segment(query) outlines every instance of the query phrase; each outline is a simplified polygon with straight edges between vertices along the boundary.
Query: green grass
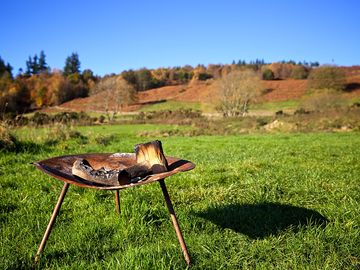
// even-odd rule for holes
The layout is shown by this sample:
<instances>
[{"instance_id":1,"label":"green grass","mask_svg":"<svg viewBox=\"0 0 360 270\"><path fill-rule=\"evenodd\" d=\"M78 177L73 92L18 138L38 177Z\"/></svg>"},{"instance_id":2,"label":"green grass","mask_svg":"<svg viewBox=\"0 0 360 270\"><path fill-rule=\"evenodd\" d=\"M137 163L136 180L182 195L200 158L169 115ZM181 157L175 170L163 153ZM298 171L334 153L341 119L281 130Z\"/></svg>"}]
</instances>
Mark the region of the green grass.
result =
<instances>
[{"instance_id":1,"label":"green grass","mask_svg":"<svg viewBox=\"0 0 360 270\"><path fill-rule=\"evenodd\" d=\"M192 269L360 269L360 218L359 213L360 191L359 179L360 171L360 135L353 133L288 134L227 136L171 137L162 139L164 150L168 155L186 158L196 163L195 170L170 177L166 181L193 263ZM185 264L158 183L124 190L120 192L122 212L120 216L115 213L114 192L85 189L71 185L38 267L44 269L186 269ZM159 125L79 127L80 132L89 138L86 142L73 138L50 145L40 144L49 139L46 130L40 130L36 141L39 147L16 153L0 152L0 237L0 269L31 269L33 259L63 184L35 169L30 162L60 155L90 152L132 152L134 144L145 140L136 136L138 131L147 130L168 129L173 127ZM24 140L31 131L21 130L15 131L19 138ZM98 136L112 137L106 145L94 140Z\"/></svg>"},{"instance_id":2,"label":"green grass","mask_svg":"<svg viewBox=\"0 0 360 270\"><path fill-rule=\"evenodd\" d=\"M198 102L189 102L175 101L170 100L166 101L154 104L149 104L144 106L139 110L145 112L151 111L174 110L185 109L202 110L202 104Z\"/></svg>"},{"instance_id":3,"label":"green grass","mask_svg":"<svg viewBox=\"0 0 360 270\"><path fill-rule=\"evenodd\" d=\"M251 105L250 109L251 111L258 110L264 110L271 111L275 112L281 110L293 110L297 109L299 105L299 101L297 100L287 100L289 101L270 102L259 103Z\"/></svg>"}]
</instances>

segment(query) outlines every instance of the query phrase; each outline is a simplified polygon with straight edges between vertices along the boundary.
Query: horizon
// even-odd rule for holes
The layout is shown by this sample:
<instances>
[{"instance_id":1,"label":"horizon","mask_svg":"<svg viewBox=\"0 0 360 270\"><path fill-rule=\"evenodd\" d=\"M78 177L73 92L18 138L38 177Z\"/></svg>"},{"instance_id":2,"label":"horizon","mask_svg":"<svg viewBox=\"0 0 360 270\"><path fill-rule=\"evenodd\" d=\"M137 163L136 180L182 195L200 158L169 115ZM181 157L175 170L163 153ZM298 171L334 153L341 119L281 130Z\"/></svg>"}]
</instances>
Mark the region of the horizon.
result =
<instances>
[{"instance_id":1,"label":"horizon","mask_svg":"<svg viewBox=\"0 0 360 270\"><path fill-rule=\"evenodd\" d=\"M73 52L78 52L82 70L91 69L96 75L117 74L128 69L171 67L189 65L230 64L234 61L243 60L247 62L258 59L264 59L267 63L292 60L296 62L318 62L322 64L333 64L341 66L352 66L360 64L360 57L357 46L359 42L357 14L360 4L355 1L296 1L252 2L224 1L220 4L202 1L190 2L143 1L120 3L115 1L95 2L78 1L74 3L70 1L52 3L40 0L35 2L17 1L3 3L4 19L8 24L0 30L0 57L13 67L13 75L17 74L19 68L26 69L25 63L29 56L39 55L41 50L45 51L47 64L53 69L63 69L66 57Z\"/></svg>"}]
</instances>

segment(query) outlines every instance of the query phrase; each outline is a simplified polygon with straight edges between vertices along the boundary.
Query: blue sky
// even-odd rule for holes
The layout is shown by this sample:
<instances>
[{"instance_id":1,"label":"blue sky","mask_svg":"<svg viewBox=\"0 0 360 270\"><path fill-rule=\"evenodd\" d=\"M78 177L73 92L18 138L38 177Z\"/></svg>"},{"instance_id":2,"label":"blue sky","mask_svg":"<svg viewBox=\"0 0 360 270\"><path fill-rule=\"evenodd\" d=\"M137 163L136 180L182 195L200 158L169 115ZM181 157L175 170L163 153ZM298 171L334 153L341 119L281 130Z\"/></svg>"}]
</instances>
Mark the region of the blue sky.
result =
<instances>
[{"instance_id":1,"label":"blue sky","mask_svg":"<svg viewBox=\"0 0 360 270\"><path fill-rule=\"evenodd\" d=\"M126 69L151 68L215 63L230 63L234 60L244 59L248 61L258 58L270 62L292 59L296 61L318 61L323 64L352 65L360 65L360 1L340 0L251 0L246 1L216 0L176 0L108 1L76 0L32 1L0 0L0 6L2 22L0 29L0 56L14 67L15 75L20 67L25 68L25 62L29 56L44 50L48 64L53 68L63 69L66 57L73 52L79 53L82 69L90 68L97 74L119 73Z\"/></svg>"}]
</instances>

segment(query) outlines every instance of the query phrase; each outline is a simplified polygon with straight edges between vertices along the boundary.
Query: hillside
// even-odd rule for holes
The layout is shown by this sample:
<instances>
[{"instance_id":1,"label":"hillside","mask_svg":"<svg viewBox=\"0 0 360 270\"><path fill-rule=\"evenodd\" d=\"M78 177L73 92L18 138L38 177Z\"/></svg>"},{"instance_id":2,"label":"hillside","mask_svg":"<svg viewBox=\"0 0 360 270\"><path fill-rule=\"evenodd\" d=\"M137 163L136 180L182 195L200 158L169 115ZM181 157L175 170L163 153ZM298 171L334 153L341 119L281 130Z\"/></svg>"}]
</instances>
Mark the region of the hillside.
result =
<instances>
[{"instance_id":1,"label":"hillside","mask_svg":"<svg viewBox=\"0 0 360 270\"><path fill-rule=\"evenodd\" d=\"M147 105L161 103L165 101L175 101L193 103L205 103L212 104L216 103L215 92L212 81L197 81L182 85L167 86L140 92L138 94L136 103L124 108L124 111L136 111ZM307 86L307 80L300 80L288 79L284 80L263 81L264 85L267 90L262 99L263 102L280 102L294 100L299 100L305 95ZM104 111L104 107L105 93L99 93L86 98L79 98L65 103L56 108L63 110L86 111ZM345 68L347 76L347 87L343 94L344 98L349 98L360 97L360 67ZM116 107L114 103L110 101L110 108Z\"/></svg>"}]
</instances>

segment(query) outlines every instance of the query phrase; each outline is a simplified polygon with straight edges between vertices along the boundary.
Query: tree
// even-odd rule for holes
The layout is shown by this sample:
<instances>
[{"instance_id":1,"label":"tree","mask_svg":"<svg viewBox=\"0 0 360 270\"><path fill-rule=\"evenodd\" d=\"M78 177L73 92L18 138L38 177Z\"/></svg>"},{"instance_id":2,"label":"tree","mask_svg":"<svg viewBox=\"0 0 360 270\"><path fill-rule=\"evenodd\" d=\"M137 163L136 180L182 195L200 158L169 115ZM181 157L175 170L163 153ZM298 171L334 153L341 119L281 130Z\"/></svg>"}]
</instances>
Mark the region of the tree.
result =
<instances>
[{"instance_id":1,"label":"tree","mask_svg":"<svg viewBox=\"0 0 360 270\"><path fill-rule=\"evenodd\" d=\"M292 70L291 75L290 77L294 79L306 79L308 77L309 73L309 71L305 66L301 65L296 65Z\"/></svg>"},{"instance_id":2,"label":"tree","mask_svg":"<svg viewBox=\"0 0 360 270\"><path fill-rule=\"evenodd\" d=\"M39 58L38 68L40 72L47 72L49 69L49 67L46 62L46 56L43 50L42 52L41 50Z\"/></svg>"},{"instance_id":3,"label":"tree","mask_svg":"<svg viewBox=\"0 0 360 270\"><path fill-rule=\"evenodd\" d=\"M79 57L77 53L72 53L71 55L66 58L65 65L63 72L64 76L68 76L72 74L79 73L80 73L80 62Z\"/></svg>"},{"instance_id":4,"label":"tree","mask_svg":"<svg viewBox=\"0 0 360 270\"><path fill-rule=\"evenodd\" d=\"M4 76L11 78L13 77L12 74L12 69L13 69L9 63L5 64L4 60L0 57L0 78Z\"/></svg>"},{"instance_id":5,"label":"tree","mask_svg":"<svg viewBox=\"0 0 360 270\"><path fill-rule=\"evenodd\" d=\"M95 77L92 70L90 69L85 69L84 71L83 69L82 76L81 74L83 80L85 81L83 82L88 82L90 80L95 80Z\"/></svg>"},{"instance_id":6,"label":"tree","mask_svg":"<svg viewBox=\"0 0 360 270\"><path fill-rule=\"evenodd\" d=\"M35 55L32 59L31 55L26 62L26 75L30 76L38 73L38 65L37 60L37 56L35 53Z\"/></svg>"},{"instance_id":7,"label":"tree","mask_svg":"<svg viewBox=\"0 0 360 270\"><path fill-rule=\"evenodd\" d=\"M43 50L40 53L40 57L38 57L36 53L33 57L29 56L28 60L26 62L26 70L25 74L29 76L33 75L37 75L44 72L48 72L50 68L47 64L46 61L46 56Z\"/></svg>"},{"instance_id":8,"label":"tree","mask_svg":"<svg viewBox=\"0 0 360 270\"><path fill-rule=\"evenodd\" d=\"M295 66L295 65L287 63L286 64L284 60L283 62L276 62L269 65L269 70L270 68L274 75L275 80L276 79L285 79L289 78L292 72L292 70Z\"/></svg>"},{"instance_id":9,"label":"tree","mask_svg":"<svg viewBox=\"0 0 360 270\"><path fill-rule=\"evenodd\" d=\"M258 76L255 72L251 70L247 70L241 71L236 70L231 72L220 80L217 85L220 101L220 110L224 116L244 116L248 110L249 104L251 102L261 95L262 91L264 88Z\"/></svg>"},{"instance_id":10,"label":"tree","mask_svg":"<svg viewBox=\"0 0 360 270\"><path fill-rule=\"evenodd\" d=\"M125 105L129 105L132 102L136 100L136 92L133 86L130 84L121 76L114 76L105 78L98 82L94 90L94 94L102 92L103 106L106 113L108 117L109 121L112 121L115 115L121 111Z\"/></svg>"},{"instance_id":11,"label":"tree","mask_svg":"<svg viewBox=\"0 0 360 270\"><path fill-rule=\"evenodd\" d=\"M152 88L153 80L152 74L151 73L148 69L144 68L141 69L137 71L136 72L137 90L140 91L144 91L149 89Z\"/></svg>"},{"instance_id":12,"label":"tree","mask_svg":"<svg viewBox=\"0 0 360 270\"><path fill-rule=\"evenodd\" d=\"M121 74L122 77L130 84L135 87L136 87L137 81L136 75L135 71L134 71L131 69L127 71L123 71Z\"/></svg>"},{"instance_id":13,"label":"tree","mask_svg":"<svg viewBox=\"0 0 360 270\"><path fill-rule=\"evenodd\" d=\"M316 68L312 70L308 78L308 88L311 89L325 89L344 90L345 88L346 82L346 78L344 70L333 66L324 66L322 67Z\"/></svg>"}]
</instances>

